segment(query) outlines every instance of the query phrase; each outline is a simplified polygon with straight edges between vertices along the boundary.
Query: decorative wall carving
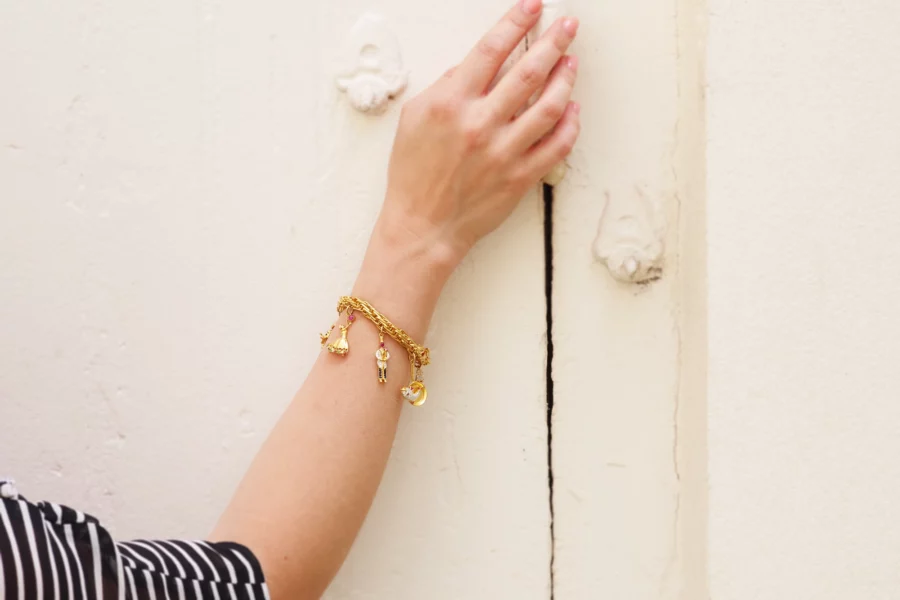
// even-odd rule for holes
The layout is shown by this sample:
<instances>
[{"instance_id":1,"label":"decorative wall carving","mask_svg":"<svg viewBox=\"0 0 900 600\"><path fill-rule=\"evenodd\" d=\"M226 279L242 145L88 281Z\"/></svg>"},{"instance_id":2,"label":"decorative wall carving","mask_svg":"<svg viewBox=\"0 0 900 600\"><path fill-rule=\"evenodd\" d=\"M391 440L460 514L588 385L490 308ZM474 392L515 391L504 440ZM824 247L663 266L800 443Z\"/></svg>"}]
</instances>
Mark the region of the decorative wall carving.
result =
<instances>
[{"instance_id":1,"label":"decorative wall carving","mask_svg":"<svg viewBox=\"0 0 900 600\"><path fill-rule=\"evenodd\" d=\"M336 80L337 88L346 93L352 106L363 113L380 114L386 110L390 100L402 93L408 82L408 73L404 70L400 47L385 18L372 12L361 17L351 30L340 57L340 65Z\"/></svg>"},{"instance_id":2,"label":"decorative wall carving","mask_svg":"<svg viewBox=\"0 0 900 600\"><path fill-rule=\"evenodd\" d=\"M600 221L598 234L593 246L593 252L596 259L605 264L614 278L625 283L643 283L659 279L663 271L666 224L661 200L652 198L639 187L635 186L630 192L624 193L605 192L606 202Z\"/></svg>"}]
</instances>

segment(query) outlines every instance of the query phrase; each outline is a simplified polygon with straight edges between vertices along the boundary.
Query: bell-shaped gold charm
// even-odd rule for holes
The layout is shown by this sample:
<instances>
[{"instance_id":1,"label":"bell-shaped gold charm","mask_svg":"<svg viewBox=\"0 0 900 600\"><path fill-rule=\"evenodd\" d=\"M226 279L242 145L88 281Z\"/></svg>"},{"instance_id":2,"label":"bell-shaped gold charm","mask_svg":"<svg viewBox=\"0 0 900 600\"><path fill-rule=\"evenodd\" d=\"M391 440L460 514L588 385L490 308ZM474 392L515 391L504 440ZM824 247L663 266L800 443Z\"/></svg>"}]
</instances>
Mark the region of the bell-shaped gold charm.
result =
<instances>
[{"instance_id":1,"label":"bell-shaped gold charm","mask_svg":"<svg viewBox=\"0 0 900 600\"><path fill-rule=\"evenodd\" d=\"M348 326L340 325L341 337L337 340L327 346L329 352L341 356L347 355L349 351L349 345L347 337L348 330Z\"/></svg>"}]
</instances>

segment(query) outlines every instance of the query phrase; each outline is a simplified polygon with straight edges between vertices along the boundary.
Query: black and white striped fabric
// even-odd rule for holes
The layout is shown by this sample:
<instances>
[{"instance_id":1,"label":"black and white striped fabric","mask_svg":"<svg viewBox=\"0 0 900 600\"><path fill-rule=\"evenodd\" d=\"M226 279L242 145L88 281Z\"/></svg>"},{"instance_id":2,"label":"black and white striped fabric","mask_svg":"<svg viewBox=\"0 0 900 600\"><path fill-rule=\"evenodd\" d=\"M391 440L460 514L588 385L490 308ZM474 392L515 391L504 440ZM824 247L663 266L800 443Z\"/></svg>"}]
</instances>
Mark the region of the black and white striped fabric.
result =
<instances>
[{"instance_id":1,"label":"black and white striped fabric","mask_svg":"<svg viewBox=\"0 0 900 600\"><path fill-rule=\"evenodd\" d=\"M180 540L115 542L94 517L61 505L44 502L30 503L16 493L11 482L0 480L0 600L254 600L270 599L258 559L246 548L238 544Z\"/></svg>"}]
</instances>

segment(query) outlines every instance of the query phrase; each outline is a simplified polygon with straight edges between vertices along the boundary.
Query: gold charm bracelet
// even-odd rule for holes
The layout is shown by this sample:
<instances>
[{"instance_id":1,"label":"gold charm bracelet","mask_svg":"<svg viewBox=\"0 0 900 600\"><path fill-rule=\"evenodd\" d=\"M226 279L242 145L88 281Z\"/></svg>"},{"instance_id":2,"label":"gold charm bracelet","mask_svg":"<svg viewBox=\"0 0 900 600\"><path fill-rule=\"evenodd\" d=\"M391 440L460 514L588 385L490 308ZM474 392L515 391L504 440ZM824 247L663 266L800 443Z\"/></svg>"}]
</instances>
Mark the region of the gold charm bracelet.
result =
<instances>
[{"instance_id":1,"label":"gold charm bracelet","mask_svg":"<svg viewBox=\"0 0 900 600\"><path fill-rule=\"evenodd\" d=\"M415 406L421 406L427 400L427 391L422 376L422 368L430 363L429 349L419 345L404 331L392 323L369 303L359 298L345 296L340 298L337 307L338 316L347 312L347 325L340 325L340 338L329 345L328 341L336 325L333 325L326 333L320 334L321 346L327 348L329 352L339 356L346 356L350 350L348 338L348 331L355 321L357 312L363 315L378 328L380 343L375 355L379 383L386 383L387 365L390 355L384 343L384 336L387 335L395 340L407 351L410 364L410 383L401 389L401 396Z\"/></svg>"}]
</instances>

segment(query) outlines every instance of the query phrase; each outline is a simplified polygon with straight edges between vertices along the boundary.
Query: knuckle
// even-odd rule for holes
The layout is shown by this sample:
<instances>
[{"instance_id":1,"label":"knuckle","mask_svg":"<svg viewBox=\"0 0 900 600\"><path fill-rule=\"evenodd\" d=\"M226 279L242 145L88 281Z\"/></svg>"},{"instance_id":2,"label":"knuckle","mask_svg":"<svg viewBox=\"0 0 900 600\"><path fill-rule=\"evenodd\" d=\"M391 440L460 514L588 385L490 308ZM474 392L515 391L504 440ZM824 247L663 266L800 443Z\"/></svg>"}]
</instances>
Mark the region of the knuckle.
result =
<instances>
[{"instance_id":1,"label":"knuckle","mask_svg":"<svg viewBox=\"0 0 900 600\"><path fill-rule=\"evenodd\" d=\"M574 148L575 143L575 139L574 135L570 136L567 136L562 139L558 145L558 158L562 159L566 157L571 153Z\"/></svg>"},{"instance_id":2,"label":"knuckle","mask_svg":"<svg viewBox=\"0 0 900 600\"><path fill-rule=\"evenodd\" d=\"M528 88L534 88L539 86L543 80L543 74L537 67L531 64L522 64L521 68L518 71L518 76L521 83Z\"/></svg>"},{"instance_id":3,"label":"knuckle","mask_svg":"<svg viewBox=\"0 0 900 600\"><path fill-rule=\"evenodd\" d=\"M470 149L480 149L485 147L489 138L489 133L487 128L478 120L474 120L465 124L463 128L463 135L466 147Z\"/></svg>"},{"instance_id":4,"label":"knuckle","mask_svg":"<svg viewBox=\"0 0 900 600\"><path fill-rule=\"evenodd\" d=\"M532 21L523 11L516 7L507 14L506 21L512 25L515 29L524 34L532 26Z\"/></svg>"},{"instance_id":5,"label":"knuckle","mask_svg":"<svg viewBox=\"0 0 900 600\"><path fill-rule=\"evenodd\" d=\"M485 127L489 127L497 123L504 121L507 117L504 117L500 107L494 104L485 104L483 108L483 112L481 116L482 121Z\"/></svg>"},{"instance_id":6,"label":"knuckle","mask_svg":"<svg viewBox=\"0 0 900 600\"><path fill-rule=\"evenodd\" d=\"M540 108L541 116L548 121L556 122L561 119L565 112L566 105L555 101L549 101L542 104Z\"/></svg>"},{"instance_id":7,"label":"knuckle","mask_svg":"<svg viewBox=\"0 0 900 600\"><path fill-rule=\"evenodd\" d=\"M487 145L487 137L484 132L478 129L471 129L466 132L465 141L467 149L472 150L483 150ZM490 154L486 159L494 165L494 155Z\"/></svg>"},{"instance_id":8,"label":"knuckle","mask_svg":"<svg viewBox=\"0 0 900 600\"><path fill-rule=\"evenodd\" d=\"M485 164L491 170L501 169L506 163L506 153L496 148L492 148L486 153Z\"/></svg>"},{"instance_id":9,"label":"knuckle","mask_svg":"<svg viewBox=\"0 0 900 600\"><path fill-rule=\"evenodd\" d=\"M572 132L571 136L573 145L576 143L580 135L581 130L581 126L580 122L576 120L572 127Z\"/></svg>"},{"instance_id":10,"label":"knuckle","mask_svg":"<svg viewBox=\"0 0 900 600\"><path fill-rule=\"evenodd\" d=\"M489 35L480 41L477 46L477 51L485 58L490 61L495 61L500 59L502 55L501 45L500 42L495 35Z\"/></svg>"}]
</instances>

